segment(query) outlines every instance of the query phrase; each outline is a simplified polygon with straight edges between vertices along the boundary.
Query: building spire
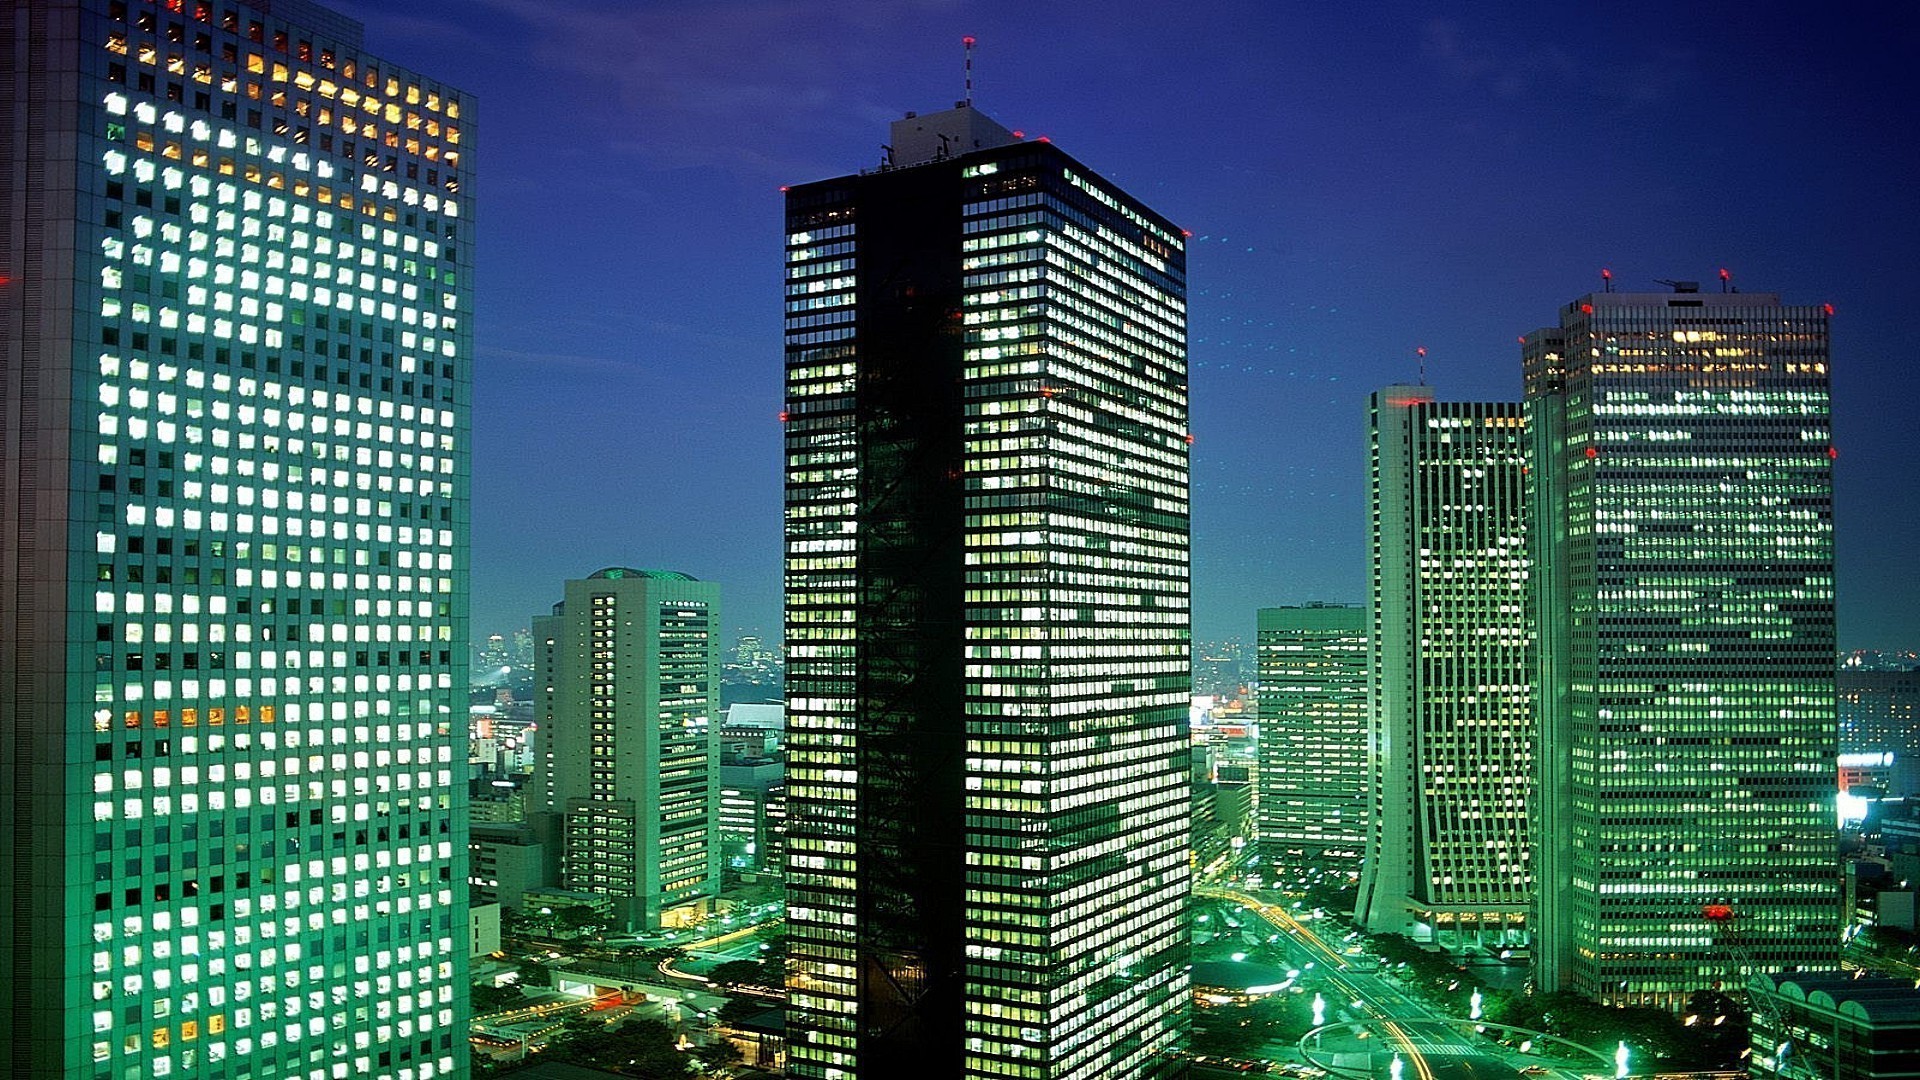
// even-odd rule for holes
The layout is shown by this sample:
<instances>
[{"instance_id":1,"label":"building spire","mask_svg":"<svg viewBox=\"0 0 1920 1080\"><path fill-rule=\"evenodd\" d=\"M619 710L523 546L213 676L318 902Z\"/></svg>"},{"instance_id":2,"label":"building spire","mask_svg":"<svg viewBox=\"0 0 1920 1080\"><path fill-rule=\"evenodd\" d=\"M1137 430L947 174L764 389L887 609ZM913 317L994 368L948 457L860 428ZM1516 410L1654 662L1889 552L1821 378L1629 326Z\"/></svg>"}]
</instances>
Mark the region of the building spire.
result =
<instances>
[{"instance_id":1,"label":"building spire","mask_svg":"<svg viewBox=\"0 0 1920 1080\"><path fill-rule=\"evenodd\" d=\"M964 61L964 94L961 106L971 108L973 99L973 50L976 43L976 38L970 34L962 38Z\"/></svg>"}]
</instances>

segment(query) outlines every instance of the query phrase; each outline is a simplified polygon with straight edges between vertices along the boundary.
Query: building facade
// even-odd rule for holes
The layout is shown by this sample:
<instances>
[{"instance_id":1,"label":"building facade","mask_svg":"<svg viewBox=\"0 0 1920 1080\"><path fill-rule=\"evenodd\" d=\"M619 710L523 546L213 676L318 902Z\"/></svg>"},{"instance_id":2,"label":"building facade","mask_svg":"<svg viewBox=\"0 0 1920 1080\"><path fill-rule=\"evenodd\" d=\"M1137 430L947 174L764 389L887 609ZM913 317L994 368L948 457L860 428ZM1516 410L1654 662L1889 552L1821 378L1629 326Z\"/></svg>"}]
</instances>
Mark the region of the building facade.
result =
<instances>
[{"instance_id":1,"label":"building facade","mask_svg":"<svg viewBox=\"0 0 1920 1080\"><path fill-rule=\"evenodd\" d=\"M24 1077L439 1077L466 1071L465 712L471 241L471 102L457 90L364 51L360 25L312 5L27 0L0 21L0 197L7 278L0 292L0 622L7 639L0 651L0 930L8 966L0 991L12 1075Z\"/></svg>"},{"instance_id":2,"label":"building facade","mask_svg":"<svg viewBox=\"0 0 1920 1080\"><path fill-rule=\"evenodd\" d=\"M1594 293L1562 308L1559 325L1522 338L1533 457L1541 742L1537 796L1535 960L1541 985L1612 1002L1679 1006L1689 992L1727 980L1728 949L1702 911L1729 909L1748 965L1764 972L1832 965L1838 945L1840 890L1833 850L1836 751L1832 480L1827 309L1787 305L1767 294L1703 293L1683 282L1670 294Z\"/></svg>"},{"instance_id":3,"label":"building facade","mask_svg":"<svg viewBox=\"0 0 1920 1080\"><path fill-rule=\"evenodd\" d=\"M775 760L721 764L717 827L725 873L746 876L750 879L764 872L780 873L784 866L783 844L777 831L784 793L785 762Z\"/></svg>"},{"instance_id":4,"label":"building facade","mask_svg":"<svg viewBox=\"0 0 1920 1080\"><path fill-rule=\"evenodd\" d=\"M1837 676L1840 747L1842 754L1892 754L1893 794L1903 796L1920 794L1920 707L1920 669L1891 670L1842 667Z\"/></svg>"},{"instance_id":5,"label":"building facade","mask_svg":"<svg viewBox=\"0 0 1920 1080\"><path fill-rule=\"evenodd\" d=\"M1358 874L1366 842L1369 726L1368 623L1366 610L1359 605L1318 605L1264 608L1257 612L1256 652L1258 717L1257 836L1263 862L1275 868L1278 882L1296 881L1331 874L1350 879Z\"/></svg>"},{"instance_id":6,"label":"building facade","mask_svg":"<svg viewBox=\"0 0 1920 1080\"><path fill-rule=\"evenodd\" d=\"M788 778L789 1076L867 1080L920 1073L953 1077L1122 1078L1174 1075L1184 1034L1187 973L1188 454L1183 232L1049 143L1024 141L965 106L893 124L889 162L877 171L793 187L787 194L786 617Z\"/></svg>"},{"instance_id":7,"label":"building facade","mask_svg":"<svg viewBox=\"0 0 1920 1080\"><path fill-rule=\"evenodd\" d=\"M1920 1074L1920 990L1909 979L1866 977L1856 970L1826 970L1774 976L1754 975L1746 986L1752 1009L1751 1076L1780 1080L1903 1080Z\"/></svg>"},{"instance_id":8,"label":"building facade","mask_svg":"<svg viewBox=\"0 0 1920 1080\"><path fill-rule=\"evenodd\" d=\"M566 598L531 627L536 640L536 714L541 716L536 812L545 815L541 835L559 840L561 888L610 896L615 917L634 930L686 924L707 913L720 888L718 835L719 586L672 571L608 568L565 585Z\"/></svg>"},{"instance_id":9,"label":"building facade","mask_svg":"<svg viewBox=\"0 0 1920 1080\"><path fill-rule=\"evenodd\" d=\"M1427 386L1391 386L1371 396L1369 414L1372 723L1369 845L1356 914L1374 932L1403 933L1453 949L1521 944L1530 896L1528 805L1534 737L1531 683L1534 662L1527 598L1526 428L1519 403L1439 402Z\"/></svg>"}]
</instances>

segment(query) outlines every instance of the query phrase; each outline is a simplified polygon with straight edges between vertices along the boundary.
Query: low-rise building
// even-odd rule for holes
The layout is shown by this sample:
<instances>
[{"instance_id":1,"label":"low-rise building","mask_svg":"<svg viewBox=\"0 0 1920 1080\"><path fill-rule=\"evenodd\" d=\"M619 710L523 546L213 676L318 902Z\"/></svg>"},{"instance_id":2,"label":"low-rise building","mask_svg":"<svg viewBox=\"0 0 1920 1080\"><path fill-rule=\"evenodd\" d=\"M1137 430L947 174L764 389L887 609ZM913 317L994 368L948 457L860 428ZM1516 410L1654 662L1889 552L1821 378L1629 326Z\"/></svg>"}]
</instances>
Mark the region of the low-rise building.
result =
<instances>
[{"instance_id":1,"label":"low-rise building","mask_svg":"<svg viewBox=\"0 0 1920 1080\"><path fill-rule=\"evenodd\" d=\"M1920 990L1910 980L1860 976L1856 972L1824 971L1753 977L1747 985L1753 1016L1751 1061L1754 1076L1798 1080L1905 1080L1920 1075Z\"/></svg>"},{"instance_id":2,"label":"low-rise building","mask_svg":"<svg viewBox=\"0 0 1920 1080\"><path fill-rule=\"evenodd\" d=\"M525 894L552 884L555 880L547 847L537 837L530 827L522 823L485 824L476 822L471 825L469 841L469 881L471 902L476 904L497 903L509 908L523 908Z\"/></svg>"}]
</instances>

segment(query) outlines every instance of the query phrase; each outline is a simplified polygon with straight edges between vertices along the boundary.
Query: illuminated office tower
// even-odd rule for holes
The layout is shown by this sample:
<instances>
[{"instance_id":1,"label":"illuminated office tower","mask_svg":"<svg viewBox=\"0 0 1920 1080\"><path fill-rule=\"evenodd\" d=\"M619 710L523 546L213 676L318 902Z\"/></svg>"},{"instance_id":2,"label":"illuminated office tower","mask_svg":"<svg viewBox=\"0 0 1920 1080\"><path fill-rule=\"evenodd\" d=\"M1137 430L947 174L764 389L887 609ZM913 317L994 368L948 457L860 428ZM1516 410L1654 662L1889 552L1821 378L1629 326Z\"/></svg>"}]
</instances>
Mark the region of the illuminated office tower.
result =
<instances>
[{"instance_id":1,"label":"illuminated office tower","mask_svg":"<svg viewBox=\"0 0 1920 1080\"><path fill-rule=\"evenodd\" d=\"M1782 305L1776 295L1700 291L1683 282L1670 294L1595 293L1561 308L1560 324L1522 338L1531 437L1541 734L1536 820L1535 961L1540 985L1614 1002L1678 1006L1690 992L1729 980L1736 963L1767 971L1833 965L1839 932L1839 882L1833 852L1836 743L1832 491L1826 308Z\"/></svg>"},{"instance_id":2,"label":"illuminated office tower","mask_svg":"<svg viewBox=\"0 0 1920 1080\"><path fill-rule=\"evenodd\" d=\"M1023 141L967 106L893 124L889 161L876 171L793 187L787 197L786 607L788 764L789 1076L870 1080L922 1074L947 1077L1136 1078L1179 1074L1187 1004L1188 452L1183 232L1055 147Z\"/></svg>"},{"instance_id":3,"label":"illuminated office tower","mask_svg":"<svg viewBox=\"0 0 1920 1080\"><path fill-rule=\"evenodd\" d=\"M1370 840L1355 917L1374 932L1403 933L1453 949L1519 944L1530 897L1527 794L1531 783L1533 658L1527 604L1525 425L1519 403L1438 402L1427 386L1390 386L1369 401L1371 631L1373 719Z\"/></svg>"},{"instance_id":4,"label":"illuminated office tower","mask_svg":"<svg viewBox=\"0 0 1920 1080\"><path fill-rule=\"evenodd\" d=\"M720 852L715 830L718 815L719 587L676 572L609 568L565 585L565 598L550 615L533 619L533 636L547 645L536 652L536 713L540 720L536 805L561 845L561 883L563 888L613 897L613 910L632 930L687 924L706 912L719 890Z\"/></svg>"},{"instance_id":5,"label":"illuminated office tower","mask_svg":"<svg viewBox=\"0 0 1920 1080\"><path fill-rule=\"evenodd\" d=\"M470 365L469 102L460 92L362 51L360 25L308 4L25 0L0 21L0 201L7 206L0 284L0 636L0 926L8 967L0 988L12 1075L27 1077L440 1077L466 1072L467 439Z\"/></svg>"},{"instance_id":6,"label":"illuminated office tower","mask_svg":"<svg viewBox=\"0 0 1920 1080\"><path fill-rule=\"evenodd\" d=\"M1366 840L1369 662L1366 610L1358 605L1316 605L1260 609L1257 616L1258 772L1257 839L1265 862L1275 868L1282 882L1329 874L1348 879L1359 870Z\"/></svg>"}]
</instances>

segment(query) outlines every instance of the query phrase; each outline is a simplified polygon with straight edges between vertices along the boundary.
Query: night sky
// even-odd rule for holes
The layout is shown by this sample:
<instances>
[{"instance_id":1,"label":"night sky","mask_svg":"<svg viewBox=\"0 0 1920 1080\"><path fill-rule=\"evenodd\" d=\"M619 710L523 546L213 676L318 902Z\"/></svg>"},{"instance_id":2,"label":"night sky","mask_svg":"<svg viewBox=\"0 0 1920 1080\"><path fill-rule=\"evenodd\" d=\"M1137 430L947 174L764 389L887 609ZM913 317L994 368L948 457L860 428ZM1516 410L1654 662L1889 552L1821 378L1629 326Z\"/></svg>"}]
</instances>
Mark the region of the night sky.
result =
<instances>
[{"instance_id":1,"label":"night sky","mask_svg":"<svg viewBox=\"0 0 1920 1080\"><path fill-rule=\"evenodd\" d=\"M782 186L876 165L892 118L949 107L962 94L961 36L976 35L975 106L1009 127L1044 136L1194 233L1189 255L1196 639L1251 638L1256 606L1364 597L1364 396L1383 384L1416 379L1415 348L1428 348L1428 378L1443 399L1519 397L1518 334L1555 322L1558 306L1598 287L1604 265L1623 291L1660 291L1655 278L1700 279L1711 290L1722 266L1746 292L1779 292L1788 303L1832 303L1842 647L1920 647L1920 495L1912 460L1913 267L1920 254L1920 15L1908 4L1661 3L1416 5L1404 3L686 0L599 4L567 0L337 0L331 5L367 23L370 51L478 94L474 194L480 233L474 426L473 635L513 630L560 598L563 581L611 564L679 570L722 583L728 631L779 636Z\"/></svg>"}]
</instances>

